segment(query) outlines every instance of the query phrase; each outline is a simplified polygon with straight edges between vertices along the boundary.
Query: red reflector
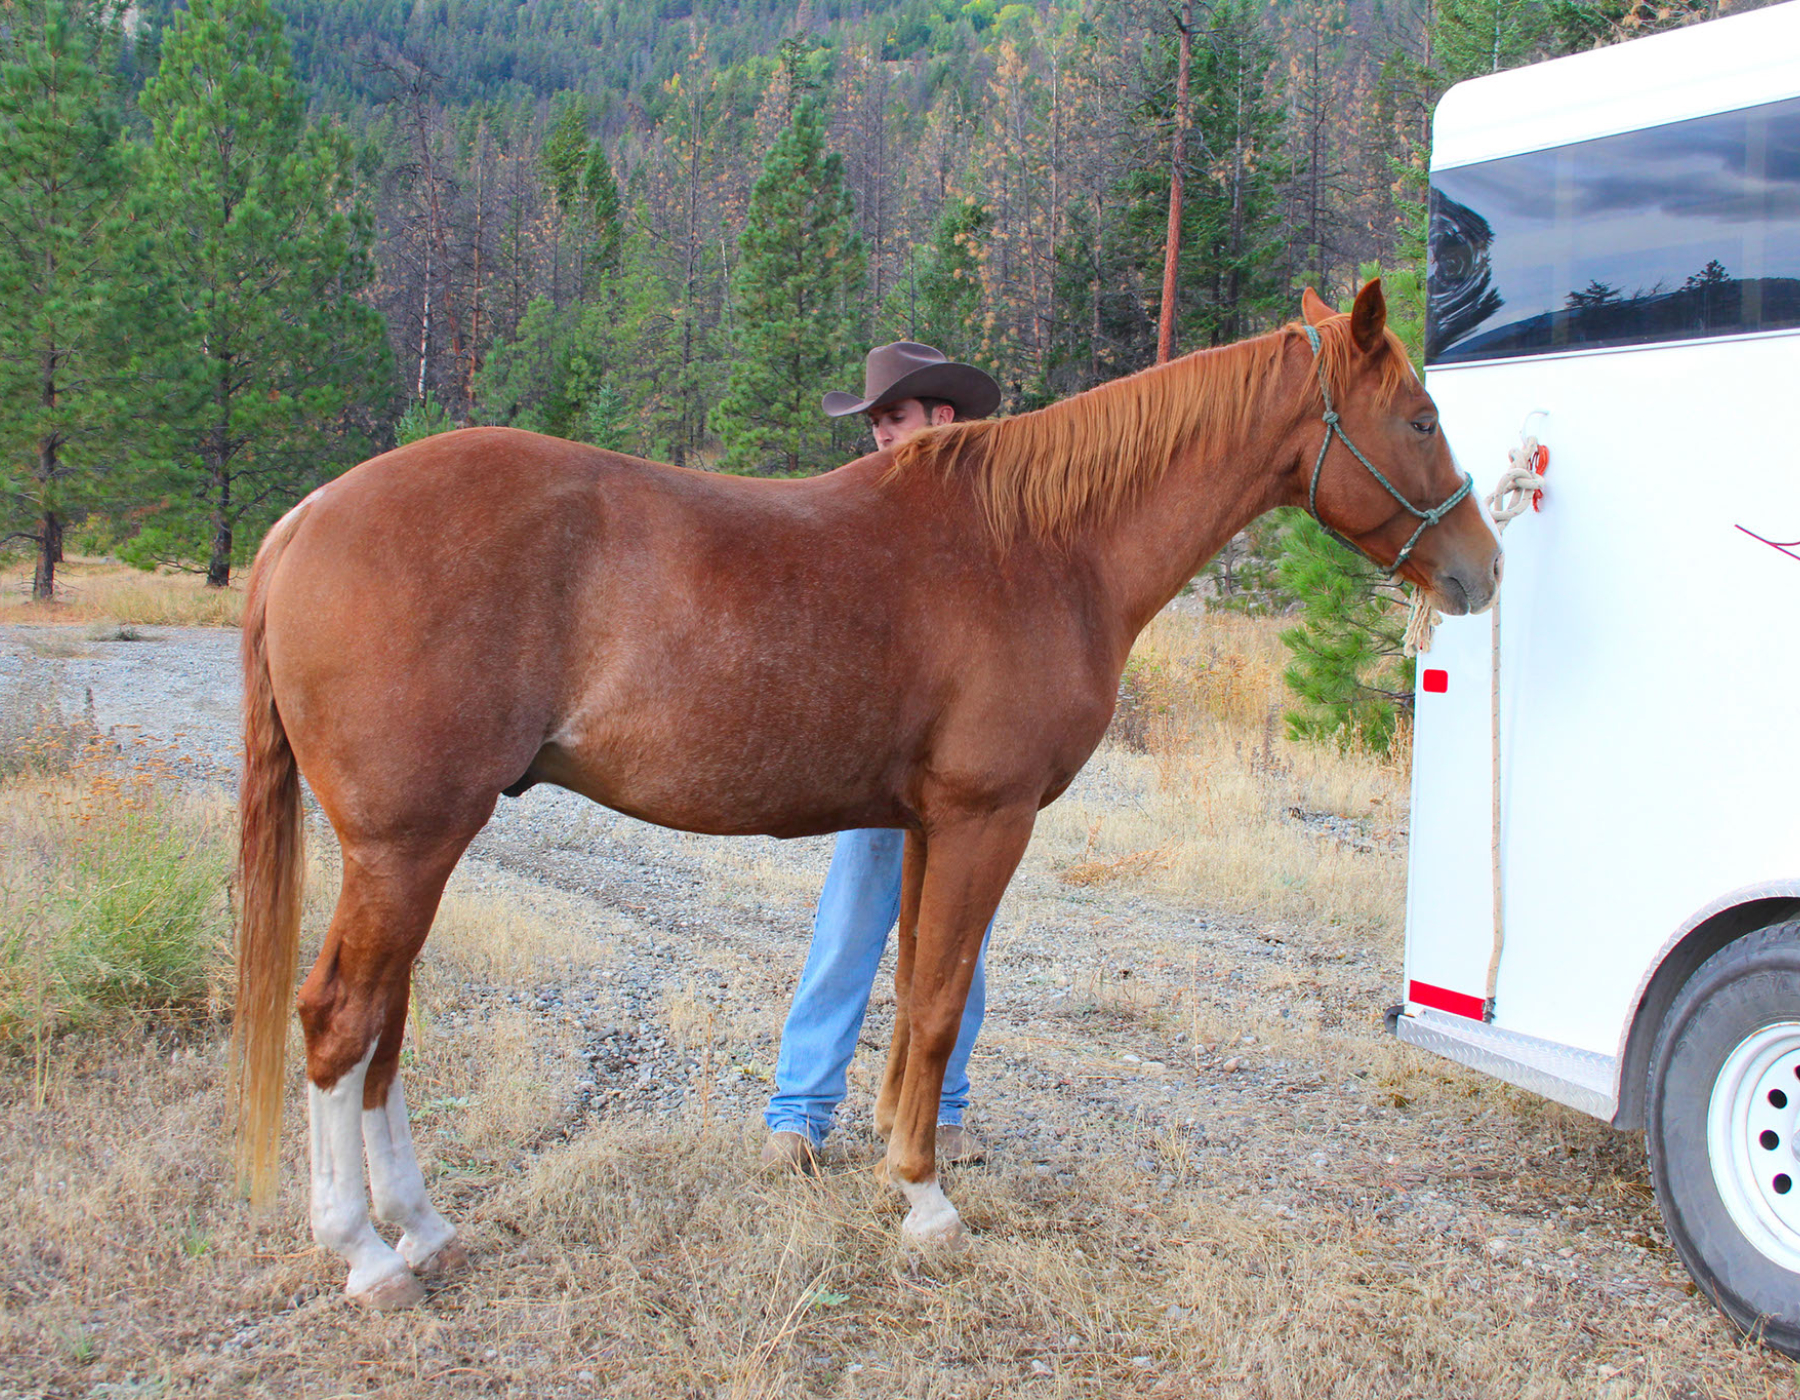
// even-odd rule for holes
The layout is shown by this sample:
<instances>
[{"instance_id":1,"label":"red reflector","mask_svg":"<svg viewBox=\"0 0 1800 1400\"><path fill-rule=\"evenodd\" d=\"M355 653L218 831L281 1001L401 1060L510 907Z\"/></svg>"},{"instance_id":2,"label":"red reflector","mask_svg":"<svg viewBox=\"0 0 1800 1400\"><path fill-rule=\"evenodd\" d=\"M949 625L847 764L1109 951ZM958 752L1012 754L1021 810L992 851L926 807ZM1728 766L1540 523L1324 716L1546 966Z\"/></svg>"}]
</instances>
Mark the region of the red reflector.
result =
<instances>
[{"instance_id":1,"label":"red reflector","mask_svg":"<svg viewBox=\"0 0 1800 1400\"><path fill-rule=\"evenodd\" d=\"M1447 671L1440 669L1428 669L1423 672L1422 679L1422 690L1431 693L1443 693L1447 691L1448 681Z\"/></svg>"},{"instance_id":2,"label":"red reflector","mask_svg":"<svg viewBox=\"0 0 1800 1400\"><path fill-rule=\"evenodd\" d=\"M1408 983L1408 1000L1419 1005L1480 1021L1484 1019L1485 1004L1482 998L1441 988L1414 980Z\"/></svg>"}]
</instances>

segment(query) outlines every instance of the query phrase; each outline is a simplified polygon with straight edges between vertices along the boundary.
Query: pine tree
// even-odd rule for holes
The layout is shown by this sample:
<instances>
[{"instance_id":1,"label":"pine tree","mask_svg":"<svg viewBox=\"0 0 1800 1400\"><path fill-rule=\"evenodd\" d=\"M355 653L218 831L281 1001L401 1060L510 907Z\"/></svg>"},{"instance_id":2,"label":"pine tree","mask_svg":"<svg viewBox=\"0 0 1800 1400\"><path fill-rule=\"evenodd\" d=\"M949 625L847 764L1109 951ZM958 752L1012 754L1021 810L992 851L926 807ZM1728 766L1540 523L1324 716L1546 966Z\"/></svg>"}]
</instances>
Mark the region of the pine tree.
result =
<instances>
[{"instance_id":1,"label":"pine tree","mask_svg":"<svg viewBox=\"0 0 1800 1400\"><path fill-rule=\"evenodd\" d=\"M1269 90L1267 74L1275 64L1275 52L1248 0L1221 0L1205 33L1196 39L1191 76L1193 129L1188 133L1174 353L1234 341L1279 318L1290 298L1281 246L1283 239L1278 193L1287 174L1284 114ZM1159 165L1138 167L1125 181L1131 200L1129 220L1141 267L1155 267L1159 278L1168 245L1169 171ZM1147 79L1151 90L1141 115L1162 125L1170 120L1175 99L1169 86L1176 61L1173 40L1147 50Z\"/></svg>"},{"instance_id":2,"label":"pine tree","mask_svg":"<svg viewBox=\"0 0 1800 1400\"><path fill-rule=\"evenodd\" d=\"M543 143L541 158L552 194L560 211L566 216L574 214L588 157L588 142L585 115L580 104L570 103L563 107Z\"/></svg>"},{"instance_id":3,"label":"pine tree","mask_svg":"<svg viewBox=\"0 0 1800 1400\"><path fill-rule=\"evenodd\" d=\"M549 296L537 296L529 304L512 339L495 344L477 376L477 391L484 421L567 437L571 408L563 383L570 320L580 312L559 314Z\"/></svg>"},{"instance_id":4,"label":"pine tree","mask_svg":"<svg viewBox=\"0 0 1800 1400\"><path fill-rule=\"evenodd\" d=\"M1190 296L1192 336L1213 345L1231 343L1280 318L1292 297L1281 271L1282 229L1277 192L1287 173L1283 111L1269 92L1267 76L1278 58L1248 0L1224 0L1213 12L1211 31L1197 53L1193 78L1200 135L1211 158L1190 198L1190 283L1200 295Z\"/></svg>"},{"instance_id":5,"label":"pine tree","mask_svg":"<svg viewBox=\"0 0 1800 1400\"><path fill-rule=\"evenodd\" d=\"M564 233L574 231L576 269L576 296L585 277L581 269L580 244L582 216L582 178L588 163L589 147L583 104L571 102L565 105L546 136L540 154L556 213L552 246L552 297L560 308L564 303L562 274Z\"/></svg>"},{"instance_id":6,"label":"pine tree","mask_svg":"<svg viewBox=\"0 0 1800 1400\"><path fill-rule=\"evenodd\" d=\"M1541 0L1438 0L1433 41L1434 62L1442 89L1464 79L1516 67L1543 55L1552 30L1551 18Z\"/></svg>"},{"instance_id":7,"label":"pine tree","mask_svg":"<svg viewBox=\"0 0 1800 1400\"><path fill-rule=\"evenodd\" d=\"M830 425L819 410L820 393L852 372L856 355L854 318L865 280L865 258L839 156L825 151L823 104L815 94L797 100L791 121L771 147L751 198L733 283L733 355L727 392L711 414L711 425L724 444L726 469L804 474L832 467Z\"/></svg>"},{"instance_id":8,"label":"pine tree","mask_svg":"<svg viewBox=\"0 0 1800 1400\"><path fill-rule=\"evenodd\" d=\"M993 219L979 201L960 196L944 202L929 245L917 259L909 297L914 311L911 338L937 347L953 358L972 363L994 373L983 306L982 264Z\"/></svg>"},{"instance_id":9,"label":"pine tree","mask_svg":"<svg viewBox=\"0 0 1800 1400\"><path fill-rule=\"evenodd\" d=\"M624 241L623 214L618 186L603 146L596 140L590 149L582 181L585 216L590 226L592 241L587 267L589 290L609 285L619 275Z\"/></svg>"},{"instance_id":10,"label":"pine tree","mask_svg":"<svg viewBox=\"0 0 1800 1400\"><path fill-rule=\"evenodd\" d=\"M234 562L253 542L243 527L262 525L332 471L336 430L350 404L385 400L392 372L380 317L357 299L370 280L372 228L365 211L350 206L354 170L350 145L338 131L309 127L279 14L264 0L191 0L165 40L158 73L144 91L141 106L153 125L149 189L167 236L158 252L180 290L171 325L177 345L162 375L170 418L182 442L161 519L138 540L135 559L205 559L208 584L225 586Z\"/></svg>"},{"instance_id":11,"label":"pine tree","mask_svg":"<svg viewBox=\"0 0 1800 1400\"><path fill-rule=\"evenodd\" d=\"M122 141L120 107L103 74L116 63L118 13L106 5L70 0L38 0L14 10L12 40L0 71L0 137L7 154L0 166L0 539L27 539L35 546L34 598L52 600L65 527L100 501L107 464L118 455L129 348L140 339L128 329L127 300L144 279L125 265L133 233L126 210L132 179L131 151Z\"/></svg>"},{"instance_id":12,"label":"pine tree","mask_svg":"<svg viewBox=\"0 0 1800 1400\"><path fill-rule=\"evenodd\" d=\"M1286 715L1287 731L1296 738L1361 744L1385 752L1394 738L1400 707L1410 705L1413 662L1399 655L1406 613L1378 589L1385 575L1366 559L1338 545L1310 515L1292 511L1283 538L1276 579L1284 592L1300 601L1300 622L1280 634L1293 656L1283 678L1296 703Z\"/></svg>"}]
</instances>

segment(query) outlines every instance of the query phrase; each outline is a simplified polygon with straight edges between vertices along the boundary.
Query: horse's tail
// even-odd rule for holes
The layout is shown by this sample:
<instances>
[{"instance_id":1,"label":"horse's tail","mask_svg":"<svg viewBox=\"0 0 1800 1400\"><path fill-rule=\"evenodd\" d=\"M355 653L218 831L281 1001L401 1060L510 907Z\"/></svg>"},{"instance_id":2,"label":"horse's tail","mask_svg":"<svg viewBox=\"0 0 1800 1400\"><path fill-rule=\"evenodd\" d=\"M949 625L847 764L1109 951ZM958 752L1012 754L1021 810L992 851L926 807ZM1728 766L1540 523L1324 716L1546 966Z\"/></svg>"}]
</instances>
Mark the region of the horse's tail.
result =
<instances>
[{"instance_id":1,"label":"horse's tail","mask_svg":"<svg viewBox=\"0 0 1800 1400\"><path fill-rule=\"evenodd\" d=\"M283 518L266 537L250 573L242 633L244 763L239 798L240 845L237 872L240 908L236 947L237 989L232 1042L232 1092L237 1112L236 1166L239 1188L258 1206L271 1201L278 1175L289 1017L297 969L304 871L300 775L273 693L266 653L267 599L271 577L305 510L304 504Z\"/></svg>"}]
</instances>

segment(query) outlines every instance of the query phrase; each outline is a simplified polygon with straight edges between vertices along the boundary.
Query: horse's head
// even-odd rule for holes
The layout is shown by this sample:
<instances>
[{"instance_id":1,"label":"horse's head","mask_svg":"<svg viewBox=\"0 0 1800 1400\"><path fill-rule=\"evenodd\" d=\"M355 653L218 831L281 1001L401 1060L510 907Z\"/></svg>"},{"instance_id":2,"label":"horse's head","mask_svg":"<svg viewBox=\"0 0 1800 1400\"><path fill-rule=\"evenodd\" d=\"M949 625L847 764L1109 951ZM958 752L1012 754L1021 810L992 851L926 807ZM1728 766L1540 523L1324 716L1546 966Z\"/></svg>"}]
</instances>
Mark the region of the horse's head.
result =
<instances>
[{"instance_id":1,"label":"horse's head","mask_svg":"<svg viewBox=\"0 0 1800 1400\"><path fill-rule=\"evenodd\" d=\"M1449 614L1480 612L1493 602L1501 572L1500 540L1485 510L1457 466L1439 425L1437 408L1408 362L1401 343L1386 327L1386 304L1378 278L1363 286L1348 316L1334 311L1310 288L1303 294L1303 330L1314 351L1300 417L1300 501L1329 529L1386 569L1422 588L1437 608Z\"/></svg>"}]
</instances>

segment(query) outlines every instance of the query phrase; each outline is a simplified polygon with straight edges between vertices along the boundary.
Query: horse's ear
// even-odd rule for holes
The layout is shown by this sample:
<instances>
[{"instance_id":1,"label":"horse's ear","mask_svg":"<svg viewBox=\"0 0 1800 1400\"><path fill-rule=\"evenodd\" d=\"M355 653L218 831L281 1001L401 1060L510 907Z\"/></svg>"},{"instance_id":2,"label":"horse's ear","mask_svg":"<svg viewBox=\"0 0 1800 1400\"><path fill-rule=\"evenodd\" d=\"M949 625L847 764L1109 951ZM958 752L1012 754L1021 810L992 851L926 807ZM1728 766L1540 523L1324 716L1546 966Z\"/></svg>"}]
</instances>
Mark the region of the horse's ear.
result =
<instances>
[{"instance_id":1,"label":"horse's ear","mask_svg":"<svg viewBox=\"0 0 1800 1400\"><path fill-rule=\"evenodd\" d=\"M1351 332L1354 343L1366 354L1373 355L1386 348L1384 332L1386 323L1386 307L1380 279L1376 278L1368 282L1356 297L1351 314Z\"/></svg>"},{"instance_id":2,"label":"horse's ear","mask_svg":"<svg viewBox=\"0 0 1800 1400\"><path fill-rule=\"evenodd\" d=\"M1311 286L1304 288L1302 299L1302 313L1308 324L1317 325L1336 313L1317 293Z\"/></svg>"}]
</instances>

